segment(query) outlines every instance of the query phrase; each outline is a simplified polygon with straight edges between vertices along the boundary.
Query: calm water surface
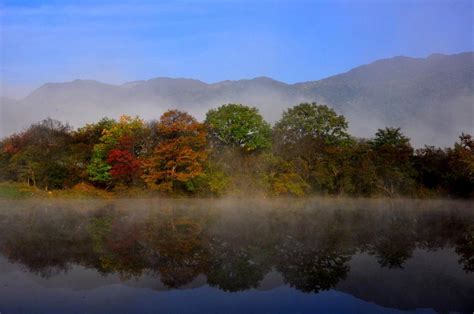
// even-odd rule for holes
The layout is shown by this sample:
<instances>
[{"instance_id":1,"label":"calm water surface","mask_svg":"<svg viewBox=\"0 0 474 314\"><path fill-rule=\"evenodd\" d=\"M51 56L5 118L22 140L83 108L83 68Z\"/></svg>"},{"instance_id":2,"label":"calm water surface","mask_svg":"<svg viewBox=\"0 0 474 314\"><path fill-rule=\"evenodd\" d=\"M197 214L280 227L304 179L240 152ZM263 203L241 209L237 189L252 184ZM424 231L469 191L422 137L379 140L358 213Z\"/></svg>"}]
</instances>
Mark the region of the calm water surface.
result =
<instances>
[{"instance_id":1,"label":"calm water surface","mask_svg":"<svg viewBox=\"0 0 474 314\"><path fill-rule=\"evenodd\" d=\"M353 313L472 313L474 309L474 205L468 202L437 201L338 200L315 199L262 201L224 200L215 201L197 200L44 201L0 201L0 310L1 314L16 313Z\"/></svg>"}]
</instances>

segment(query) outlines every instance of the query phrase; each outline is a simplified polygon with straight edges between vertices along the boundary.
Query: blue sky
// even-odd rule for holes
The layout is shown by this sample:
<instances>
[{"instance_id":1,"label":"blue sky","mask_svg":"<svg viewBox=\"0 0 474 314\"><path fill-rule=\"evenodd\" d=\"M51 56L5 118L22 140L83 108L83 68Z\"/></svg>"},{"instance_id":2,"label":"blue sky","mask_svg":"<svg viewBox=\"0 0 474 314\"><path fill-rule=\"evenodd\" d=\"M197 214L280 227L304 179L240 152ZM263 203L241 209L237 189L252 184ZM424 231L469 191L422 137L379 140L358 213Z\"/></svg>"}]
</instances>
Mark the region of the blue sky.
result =
<instances>
[{"instance_id":1,"label":"blue sky","mask_svg":"<svg viewBox=\"0 0 474 314\"><path fill-rule=\"evenodd\" d=\"M473 19L473 2L458 0L407 1L402 0L342 1L217 1L64 1L12 1L0 0L0 66L1 94L12 97L19 97L44 83L82 79L94 79L111 83L119 83L162 76L196 78L207 82L267 76L290 83L323 78L378 59L399 55L423 57L435 52L450 54L474 50Z\"/></svg>"}]
</instances>

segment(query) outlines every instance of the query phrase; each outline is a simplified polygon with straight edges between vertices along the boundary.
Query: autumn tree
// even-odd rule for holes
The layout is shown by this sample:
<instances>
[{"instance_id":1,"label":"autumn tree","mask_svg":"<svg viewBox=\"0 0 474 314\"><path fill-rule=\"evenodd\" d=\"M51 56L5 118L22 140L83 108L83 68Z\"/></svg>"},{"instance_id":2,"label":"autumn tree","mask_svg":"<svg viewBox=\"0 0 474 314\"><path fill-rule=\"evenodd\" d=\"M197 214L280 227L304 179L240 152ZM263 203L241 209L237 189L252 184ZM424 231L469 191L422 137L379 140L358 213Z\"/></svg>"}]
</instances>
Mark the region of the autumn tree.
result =
<instances>
[{"instance_id":1,"label":"autumn tree","mask_svg":"<svg viewBox=\"0 0 474 314\"><path fill-rule=\"evenodd\" d=\"M94 145L99 143L106 130L112 129L117 123L115 120L108 118L103 118L96 123L88 124L78 129L74 133L75 140L78 142L83 143L88 146L88 150L92 151Z\"/></svg>"},{"instance_id":2,"label":"autumn tree","mask_svg":"<svg viewBox=\"0 0 474 314\"><path fill-rule=\"evenodd\" d=\"M309 188L309 186L295 170L294 165L290 162L283 159L269 152L269 153L264 154L260 160L260 168L263 168L263 177L267 186L267 191L272 195L301 196L305 195Z\"/></svg>"},{"instance_id":3,"label":"autumn tree","mask_svg":"<svg viewBox=\"0 0 474 314\"><path fill-rule=\"evenodd\" d=\"M65 125L58 121L48 118L39 123L33 125L24 132L10 137L5 143L3 149L4 158L8 158L9 168L14 173L17 180L36 186L44 188L47 190L51 188L61 188L67 185L67 181L74 178L70 177L70 169L75 166L70 160L71 144L71 129L69 125Z\"/></svg>"},{"instance_id":4,"label":"autumn tree","mask_svg":"<svg viewBox=\"0 0 474 314\"><path fill-rule=\"evenodd\" d=\"M143 162L143 175L142 177L149 188L166 192L170 192L180 188L190 191L194 190L193 180L203 173L203 164L207 158L206 143L206 139L207 133L204 125L200 123L193 117L187 113L176 110L170 110L163 114L156 126L156 131L158 139L158 143L149 157Z\"/></svg>"},{"instance_id":5,"label":"autumn tree","mask_svg":"<svg viewBox=\"0 0 474 314\"><path fill-rule=\"evenodd\" d=\"M94 145L91 161L87 168L90 180L102 184L106 184L115 183L129 185L140 177L140 160L147 131L144 122L137 117L122 116L117 123L107 123L108 127L103 129L99 144Z\"/></svg>"},{"instance_id":6,"label":"autumn tree","mask_svg":"<svg viewBox=\"0 0 474 314\"><path fill-rule=\"evenodd\" d=\"M110 174L113 179L120 182L124 183L128 185L132 183L140 175L141 165L141 160L137 158L134 153L133 147L134 143L134 139L130 136L122 136L119 141L118 145L113 149L109 153L106 161L110 166Z\"/></svg>"},{"instance_id":7,"label":"autumn tree","mask_svg":"<svg viewBox=\"0 0 474 314\"><path fill-rule=\"evenodd\" d=\"M10 136L3 139L0 143L0 181L14 181L18 179L18 169L13 166L13 157L20 151L24 144L24 137L20 134L14 134Z\"/></svg>"},{"instance_id":8,"label":"autumn tree","mask_svg":"<svg viewBox=\"0 0 474 314\"><path fill-rule=\"evenodd\" d=\"M83 181L88 180L89 176L87 167L92 159L94 151L94 146L100 143L100 138L102 137L104 130L109 129L116 123L116 121L108 118L102 118L99 122L85 125L72 133L72 139L70 155L71 162L77 166L73 169L70 169L72 175L77 178L78 181Z\"/></svg>"}]
</instances>

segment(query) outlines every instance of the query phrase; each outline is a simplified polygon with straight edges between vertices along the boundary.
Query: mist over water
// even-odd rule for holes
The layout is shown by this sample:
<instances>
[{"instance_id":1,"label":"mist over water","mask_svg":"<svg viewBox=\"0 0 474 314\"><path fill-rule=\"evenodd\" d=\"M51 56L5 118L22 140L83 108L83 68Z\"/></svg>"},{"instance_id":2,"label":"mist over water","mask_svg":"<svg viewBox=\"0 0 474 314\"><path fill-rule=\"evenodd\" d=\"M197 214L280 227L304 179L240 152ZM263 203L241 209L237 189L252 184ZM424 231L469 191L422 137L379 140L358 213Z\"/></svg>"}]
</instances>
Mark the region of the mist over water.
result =
<instances>
[{"instance_id":1,"label":"mist over water","mask_svg":"<svg viewBox=\"0 0 474 314\"><path fill-rule=\"evenodd\" d=\"M0 201L0 311L81 312L138 312L164 310L169 313L190 312L259 312L263 311L311 313L318 309L331 312L355 310L367 313L394 313L400 310L427 312L469 312L474 306L474 253L472 243L474 227L474 205L470 202L434 200L339 199L329 198L301 199L244 199L229 198L218 200L192 200L152 199L104 201L100 200Z\"/></svg>"}]
</instances>

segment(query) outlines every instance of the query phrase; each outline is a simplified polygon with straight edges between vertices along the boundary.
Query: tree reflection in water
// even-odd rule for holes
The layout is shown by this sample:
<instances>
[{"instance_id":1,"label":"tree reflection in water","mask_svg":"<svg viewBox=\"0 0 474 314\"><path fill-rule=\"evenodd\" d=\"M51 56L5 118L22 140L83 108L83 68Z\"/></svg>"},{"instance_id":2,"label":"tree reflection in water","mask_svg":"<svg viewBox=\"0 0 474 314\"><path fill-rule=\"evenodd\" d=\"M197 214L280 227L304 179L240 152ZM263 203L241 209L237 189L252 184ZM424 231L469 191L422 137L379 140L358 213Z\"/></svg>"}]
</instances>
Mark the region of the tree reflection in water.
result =
<instances>
[{"instance_id":1,"label":"tree reflection in water","mask_svg":"<svg viewBox=\"0 0 474 314\"><path fill-rule=\"evenodd\" d=\"M379 201L364 202L356 201L347 206L340 202L330 205L326 203L304 202L297 204L282 202L266 204L257 202L237 202L233 205L221 202L198 202L194 206L174 205L171 201L163 206L136 202L130 204L117 202L106 205L88 204L86 209L70 204L59 206L35 204L17 204L3 214L0 223L0 252L12 262L21 264L31 272L47 277L59 272L67 272L72 264L94 269L103 274L118 273L123 280L138 277L146 273L158 277L166 287L177 288L190 283L199 275L206 276L208 284L226 291L240 291L258 287L267 273L277 270L288 284L303 292L318 292L332 288L350 272L350 262L353 254L365 252L376 257L380 267L403 268L415 249L434 250L453 248L458 255L459 261L466 273L474 271L474 212L469 204L452 202L443 205L433 202L423 206L414 201L395 202L388 206Z\"/></svg>"}]
</instances>

